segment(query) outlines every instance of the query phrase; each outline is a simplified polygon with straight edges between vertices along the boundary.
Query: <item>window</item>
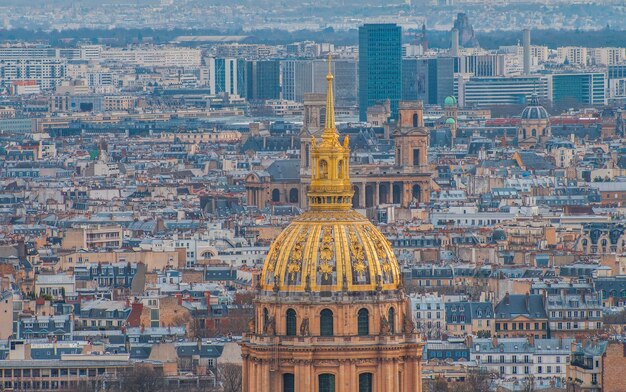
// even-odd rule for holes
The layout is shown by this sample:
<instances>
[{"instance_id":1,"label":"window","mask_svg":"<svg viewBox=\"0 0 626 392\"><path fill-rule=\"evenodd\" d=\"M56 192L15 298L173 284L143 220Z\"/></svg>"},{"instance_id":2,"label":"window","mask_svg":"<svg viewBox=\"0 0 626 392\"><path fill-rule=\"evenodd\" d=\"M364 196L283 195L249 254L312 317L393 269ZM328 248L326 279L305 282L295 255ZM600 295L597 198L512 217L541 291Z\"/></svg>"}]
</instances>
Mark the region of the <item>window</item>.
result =
<instances>
[{"instance_id":1,"label":"window","mask_svg":"<svg viewBox=\"0 0 626 392\"><path fill-rule=\"evenodd\" d=\"M358 311L358 335L360 336L364 336L369 335L369 313L367 309L363 308Z\"/></svg>"},{"instance_id":2,"label":"window","mask_svg":"<svg viewBox=\"0 0 626 392\"><path fill-rule=\"evenodd\" d=\"M373 385L372 380L372 373L363 373L359 375L359 387L358 391L361 392L372 392L373 387L371 386Z\"/></svg>"},{"instance_id":3,"label":"window","mask_svg":"<svg viewBox=\"0 0 626 392\"><path fill-rule=\"evenodd\" d=\"M328 309L323 309L320 314L320 336L333 336L334 332L333 327L333 315L332 311ZM334 375L333 377L333 389L334 387Z\"/></svg>"},{"instance_id":4,"label":"window","mask_svg":"<svg viewBox=\"0 0 626 392\"><path fill-rule=\"evenodd\" d=\"M395 311L393 307L390 307L388 311L388 316L389 330L391 334L395 334Z\"/></svg>"},{"instance_id":5,"label":"window","mask_svg":"<svg viewBox=\"0 0 626 392\"><path fill-rule=\"evenodd\" d=\"M295 336L296 334L296 313L294 309L288 309L286 313L286 335L289 336Z\"/></svg>"},{"instance_id":6,"label":"window","mask_svg":"<svg viewBox=\"0 0 626 392\"><path fill-rule=\"evenodd\" d=\"M318 378L319 386L318 392L335 392L335 376L332 374L320 374Z\"/></svg>"},{"instance_id":7,"label":"window","mask_svg":"<svg viewBox=\"0 0 626 392\"><path fill-rule=\"evenodd\" d=\"M285 373L284 375L283 373L283 392L295 392L295 379L294 374L289 373Z\"/></svg>"},{"instance_id":8,"label":"window","mask_svg":"<svg viewBox=\"0 0 626 392\"><path fill-rule=\"evenodd\" d=\"M414 149L413 152L413 166L419 166L420 164L420 150L418 149Z\"/></svg>"}]
</instances>

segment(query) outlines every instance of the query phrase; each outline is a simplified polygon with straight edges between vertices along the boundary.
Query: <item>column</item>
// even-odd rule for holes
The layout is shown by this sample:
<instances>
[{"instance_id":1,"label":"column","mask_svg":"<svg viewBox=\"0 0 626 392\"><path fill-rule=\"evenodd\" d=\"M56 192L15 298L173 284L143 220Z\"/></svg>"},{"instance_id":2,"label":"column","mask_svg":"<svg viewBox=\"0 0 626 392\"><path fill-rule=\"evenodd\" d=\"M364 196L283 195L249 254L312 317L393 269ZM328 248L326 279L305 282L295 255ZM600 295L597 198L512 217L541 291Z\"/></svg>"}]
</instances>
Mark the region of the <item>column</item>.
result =
<instances>
[{"instance_id":1,"label":"column","mask_svg":"<svg viewBox=\"0 0 626 392\"><path fill-rule=\"evenodd\" d=\"M262 375L262 386L261 390L264 391L273 391L270 387L270 381L271 373L273 373L269 371L270 363L269 365L269 360L263 360L261 367L262 371L260 372Z\"/></svg>"},{"instance_id":2,"label":"column","mask_svg":"<svg viewBox=\"0 0 626 392\"><path fill-rule=\"evenodd\" d=\"M405 181L403 181L402 186L402 194L401 203L403 208L408 208L410 203L410 184Z\"/></svg>"},{"instance_id":3,"label":"column","mask_svg":"<svg viewBox=\"0 0 626 392\"><path fill-rule=\"evenodd\" d=\"M263 380L263 376L262 363L261 361L257 359L254 365L256 380L254 385L250 385L250 392L251 392L256 388L254 387L262 386ZM261 389L262 392L270 392L266 389Z\"/></svg>"},{"instance_id":4,"label":"column","mask_svg":"<svg viewBox=\"0 0 626 392\"><path fill-rule=\"evenodd\" d=\"M392 358L384 358L383 366L384 370L385 378L385 392L395 392L394 386L395 382L394 362Z\"/></svg>"},{"instance_id":5,"label":"column","mask_svg":"<svg viewBox=\"0 0 626 392\"><path fill-rule=\"evenodd\" d=\"M242 382L243 389L242 387L242 392L249 392L248 380L249 376L248 367L249 361L247 356L243 358L242 367L242 377L243 383Z\"/></svg>"},{"instance_id":6,"label":"column","mask_svg":"<svg viewBox=\"0 0 626 392\"><path fill-rule=\"evenodd\" d=\"M388 202L391 204L395 203L394 202L394 189L393 191L394 186L394 182L389 182L388 191Z\"/></svg>"},{"instance_id":7,"label":"column","mask_svg":"<svg viewBox=\"0 0 626 392\"><path fill-rule=\"evenodd\" d=\"M361 183L360 185L359 200L359 206L360 208L364 208L365 207L366 187L365 183Z\"/></svg>"},{"instance_id":8,"label":"column","mask_svg":"<svg viewBox=\"0 0 626 392\"><path fill-rule=\"evenodd\" d=\"M374 191L374 195L373 202L375 207L377 207L380 203L380 197L379 199L380 193L380 184L379 182L375 182Z\"/></svg>"}]
</instances>

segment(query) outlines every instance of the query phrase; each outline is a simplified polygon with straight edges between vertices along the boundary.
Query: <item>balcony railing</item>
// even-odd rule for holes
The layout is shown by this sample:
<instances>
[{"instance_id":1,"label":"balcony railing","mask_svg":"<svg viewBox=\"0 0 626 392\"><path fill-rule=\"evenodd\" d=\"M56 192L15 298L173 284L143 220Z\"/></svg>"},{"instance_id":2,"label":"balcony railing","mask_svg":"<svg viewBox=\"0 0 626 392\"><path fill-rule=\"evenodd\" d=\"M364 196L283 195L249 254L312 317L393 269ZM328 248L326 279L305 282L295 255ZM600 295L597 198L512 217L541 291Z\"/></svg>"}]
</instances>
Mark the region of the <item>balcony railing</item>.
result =
<instances>
[{"instance_id":1,"label":"balcony railing","mask_svg":"<svg viewBox=\"0 0 626 392\"><path fill-rule=\"evenodd\" d=\"M420 342L416 335L395 334L397 335L381 336L374 335L360 336L310 336L306 337L298 336L275 336L249 335L248 337L250 344L267 345L273 345L277 343L279 338L282 346L306 347L312 345L325 345L340 346L345 344L356 345L377 345L382 344L386 345L399 344L403 344L409 342Z\"/></svg>"}]
</instances>

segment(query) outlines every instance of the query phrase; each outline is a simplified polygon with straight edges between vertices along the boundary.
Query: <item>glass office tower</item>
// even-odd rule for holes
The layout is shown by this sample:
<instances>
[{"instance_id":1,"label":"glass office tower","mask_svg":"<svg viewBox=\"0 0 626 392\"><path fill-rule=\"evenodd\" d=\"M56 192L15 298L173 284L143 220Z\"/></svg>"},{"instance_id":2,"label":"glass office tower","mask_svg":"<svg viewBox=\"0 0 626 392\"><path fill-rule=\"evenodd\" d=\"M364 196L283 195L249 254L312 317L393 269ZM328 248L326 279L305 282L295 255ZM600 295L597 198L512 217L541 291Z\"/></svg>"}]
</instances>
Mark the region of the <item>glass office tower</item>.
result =
<instances>
[{"instance_id":1,"label":"glass office tower","mask_svg":"<svg viewBox=\"0 0 626 392\"><path fill-rule=\"evenodd\" d=\"M391 115L394 119L397 115L398 105L402 95L402 79L401 75L402 61L401 28L395 24L365 24L359 28L359 102L360 120L365 121L368 108L389 98L391 105Z\"/></svg>"}]
</instances>

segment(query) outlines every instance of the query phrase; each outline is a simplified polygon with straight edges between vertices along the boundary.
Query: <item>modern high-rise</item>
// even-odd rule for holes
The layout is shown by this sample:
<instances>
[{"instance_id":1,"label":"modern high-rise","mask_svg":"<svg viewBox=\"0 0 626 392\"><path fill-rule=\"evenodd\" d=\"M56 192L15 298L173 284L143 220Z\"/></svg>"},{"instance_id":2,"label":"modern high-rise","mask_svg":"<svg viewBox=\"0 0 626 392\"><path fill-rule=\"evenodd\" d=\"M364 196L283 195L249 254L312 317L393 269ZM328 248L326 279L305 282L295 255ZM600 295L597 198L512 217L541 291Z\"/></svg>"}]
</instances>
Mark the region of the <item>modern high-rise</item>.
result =
<instances>
[{"instance_id":1,"label":"modern high-rise","mask_svg":"<svg viewBox=\"0 0 626 392\"><path fill-rule=\"evenodd\" d=\"M485 54L483 55L477 55L463 56L459 58L459 72L464 73L470 73L476 76L483 76L487 77L494 76L504 76L506 72L505 67L505 54Z\"/></svg>"},{"instance_id":2,"label":"modern high-rise","mask_svg":"<svg viewBox=\"0 0 626 392\"><path fill-rule=\"evenodd\" d=\"M242 97L246 97L246 61L241 59L229 58L205 58L207 70L207 83L212 94L216 94L227 93L231 95L238 95Z\"/></svg>"},{"instance_id":3,"label":"modern high-rise","mask_svg":"<svg viewBox=\"0 0 626 392\"><path fill-rule=\"evenodd\" d=\"M428 59L428 76L425 103L432 104L443 105L445 98L454 95L454 76L455 72L458 72L458 58L452 57L439 57L439 58Z\"/></svg>"},{"instance_id":4,"label":"modern high-rise","mask_svg":"<svg viewBox=\"0 0 626 392\"><path fill-rule=\"evenodd\" d=\"M391 104L391 117L397 117L398 105L402 95L402 78L401 74L402 56L401 27L395 24L366 24L359 27L359 103L360 121L366 121L367 108L389 99Z\"/></svg>"},{"instance_id":5,"label":"modern high-rise","mask_svg":"<svg viewBox=\"0 0 626 392\"><path fill-rule=\"evenodd\" d=\"M402 100L408 101L421 100L426 104L442 105L446 97L454 95L454 78L455 72L458 72L458 58L448 57L439 57L427 59L406 58L402 59Z\"/></svg>"},{"instance_id":6,"label":"modern high-rise","mask_svg":"<svg viewBox=\"0 0 626 392\"><path fill-rule=\"evenodd\" d=\"M246 74L247 82L247 93L246 98L249 100L267 100L280 98L280 62L277 60L266 60L262 61L249 61L247 64L247 70Z\"/></svg>"},{"instance_id":7,"label":"modern high-rise","mask_svg":"<svg viewBox=\"0 0 626 392\"><path fill-rule=\"evenodd\" d=\"M309 93L313 91L311 61L309 60L282 60L281 65L282 91L282 98L290 101L303 102L305 93Z\"/></svg>"},{"instance_id":8,"label":"modern high-rise","mask_svg":"<svg viewBox=\"0 0 626 392\"><path fill-rule=\"evenodd\" d=\"M0 58L0 85L7 86L16 81L33 81L42 89L52 89L59 84L66 74L67 64L67 60L53 57L25 57L23 58L16 58L4 59Z\"/></svg>"},{"instance_id":9,"label":"modern high-rise","mask_svg":"<svg viewBox=\"0 0 626 392\"><path fill-rule=\"evenodd\" d=\"M326 78L328 66L327 61L322 59L316 59L314 60L282 60L281 65L282 87L282 97L285 99L300 102L304 102L304 95L308 93L326 93ZM337 77L337 81L334 85L335 102L338 107L353 107L357 106L358 77L358 62L354 59L338 59L333 61L332 65L333 73Z\"/></svg>"},{"instance_id":10,"label":"modern high-rise","mask_svg":"<svg viewBox=\"0 0 626 392\"><path fill-rule=\"evenodd\" d=\"M522 105L527 103L533 94L537 96L540 102L545 102L549 100L550 95L548 78L541 76L503 77L474 77L464 78L460 75L456 78L455 89L455 93L458 97L459 105L463 107L479 107L503 105Z\"/></svg>"},{"instance_id":11,"label":"modern high-rise","mask_svg":"<svg viewBox=\"0 0 626 392\"><path fill-rule=\"evenodd\" d=\"M428 59L407 58L402 59L402 101L413 101L420 100L425 101L426 91L427 91Z\"/></svg>"},{"instance_id":12,"label":"modern high-rise","mask_svg":"<svg viewBox=\"0 0 626 392\"><path fill-rule=\"evenodd\" d=\"M618 98L622 99L626 98L626 63L621 65L609 65L608 70L608 84L609 98L613 99Z\"/></svg>"},{"instance_id":13,"label":"modern high-rise","mask_svg":"<svg viewBox=\"0 0 626 392\"><path fill-rule=\"evenodd\" d=\"M550 75L551 81L552 102L555 104L567 104L569 103L576 104L602 105L606 104L606 75L603 73L571 73L569 74L556 74Z\"/></svg>"}]
</instances>

